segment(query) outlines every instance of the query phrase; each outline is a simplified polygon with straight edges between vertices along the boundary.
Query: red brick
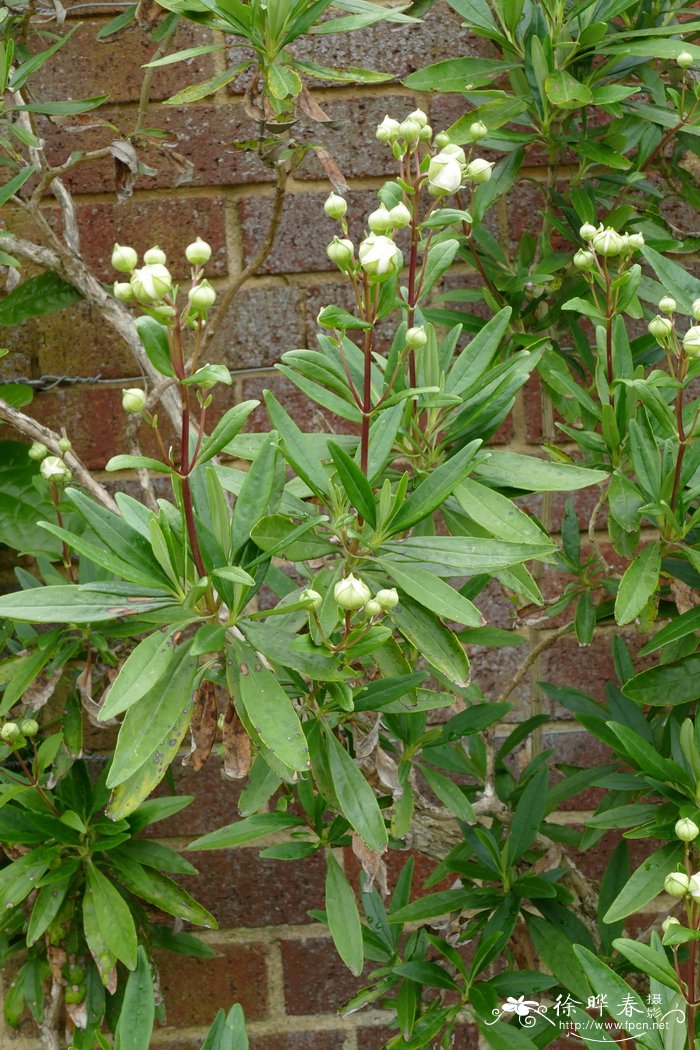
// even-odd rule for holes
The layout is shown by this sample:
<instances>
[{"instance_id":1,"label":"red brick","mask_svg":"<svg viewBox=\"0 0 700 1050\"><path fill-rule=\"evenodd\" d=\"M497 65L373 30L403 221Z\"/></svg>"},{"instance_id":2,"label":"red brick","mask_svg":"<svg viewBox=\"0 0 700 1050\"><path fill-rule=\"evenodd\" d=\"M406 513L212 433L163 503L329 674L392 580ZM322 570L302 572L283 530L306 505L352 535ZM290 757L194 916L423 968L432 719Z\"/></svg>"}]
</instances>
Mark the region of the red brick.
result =
<instances>
[{"instance_id":1,"label":"red brick","mask_svg":"<svg viewBox=\"0 0 700 1050\"><path fill-rule=\"evenodd\" d=\"M168 1024L177 1027L210 1024L221 1007L226 1008L236 1002L241 1004L248 1020L257 1020L265 1016L268 1008L267 986L266 951L263 944L245 945L223 945L217 947L217 958L191 959L172 953L159 953L158 964Z\"/></svg>"},{"instance_id":2,"label":"red brick","mask_svg":"<svg viewBox=\"0 0 700 1050\"><path fill-rule=\"evenodd\" d=\"M284 975L285 1000L287 1013L294 1015L327 1013L334 1012L361 987L358 979L353 977L338 956L330 940L317 938L305 939L297 941L287 941L282 943L281 947Z\"/></svg>"},{"instance_id":3,"label":"red brick","mask_svg":"<svg viewBox=\"0 0 700 1050\"><path fill-rule=\"evenodd\" d=\"M351 423L333 415L320 407L282 375L273 373L245 376L241 381L241 399L258 399L262 401L263 390L270 390L296 422L301 429L310 432L347 433L358 433L358 428ZM253 432L269 430L269 420L263 404L248 418L247 429Z\"/></svg>"},{"instance_id":4,"label":"red brick","mask_svg":"<svg viewBox=\"0 0 700 1050\"><path fill-rule=\"evenodd\" d=\"M30 407L30 414L44 424L56 428L64 426L77 454L89 468L101 469L110 457L124 450L124 437L125 415L121 407L121 388L106 386L71 386L58 388L35 397Z\"/></svg>"},{"instance_id":5,"label":"red brick","mask_svg":"<svg viewBox=\"0 0 700 1050\"><path fill-rule=\"evenodd\" d=\"M32 344L38 357L38 370L41 375L74 376L97 378L136 377L140 372L128 347L104 321L97 308L80 301L68 309L42 318L38 318L17 329L27 337L29 329Z\"/></svg>"},{"instance_id":6,"label":"red brick","mask_svg":"<svg viewBox=\"0 0 700 1050\"><path fill-rule=\"evenodd\" d=\"M197 868L201 875L183 878L183 885L209 910L215 915L222 928L243 926L250 927L308 923L312 921L307 913L309 909L323 907L325 867L322 857L317 855L302 861L288 862L260 859L256 847L188 853L188 857Z\"/></svg>"},{"instance_id":7,"label":"red brick","mask_svg":"<svg viewBox=\"0 0 700 1050\"><path fill-rule=\"evenodd\" d=\"M342 1030L291 1032L286 1030L274 1035L256 1036L250 1037L250 1050L342 1050L345 1039L345 1034Z\"/></svg>"},{"instance_id":8,"label":"red brick","mask_svg":"<svg viewBox=\"0 0 700 1050\"><path fill-rule=\"evenodd\" d=\"M200 772L194 772L191 766L183 766L179 758L170 766L174 785L162 782L155 795L193 795L195 801L165 822L152 825L150 831L155 836L198 836L239 819L237 803L245 781L234 781L222 778L222 759L214 753ZM200 855L193 862L197 866Z\"/></svg>"},{"instance_id":9,"label":"red brick","mask_svg":"<svg viewBox=\"0 0 700 1050\"><path fill-rule=\"evenodd\" d=\"M138 100L144 73L143 65L151 60L157 47L136 24L123 32L100 41L95 40L96 33L106 23L95 19L87 19L74 33L70 40L32 77L32 92L36 98L55 99L93 97L108 93L111 103ZM213 74L212 56L206 54L184 62L167 65L156 70L153 77L151 96L153 100L166 98L190 84L205 80ZM170 46L172 52L211 41L208 31L183 19Z\"/></svg>"},{"instance_id":10,"label":"red brick","mask_svg":"<svg viewBox=\"0 0 700 1050\"><path fill-rule=\"evenodd\" d=\"M233 369L240 369L270 367L280 360L282 353L308 345L305 339L303 290L290 285L276 285L272 286L248 285L241 289L228 311L211 344L211 356L223 362Z\"/></svg>"}]
</instances>

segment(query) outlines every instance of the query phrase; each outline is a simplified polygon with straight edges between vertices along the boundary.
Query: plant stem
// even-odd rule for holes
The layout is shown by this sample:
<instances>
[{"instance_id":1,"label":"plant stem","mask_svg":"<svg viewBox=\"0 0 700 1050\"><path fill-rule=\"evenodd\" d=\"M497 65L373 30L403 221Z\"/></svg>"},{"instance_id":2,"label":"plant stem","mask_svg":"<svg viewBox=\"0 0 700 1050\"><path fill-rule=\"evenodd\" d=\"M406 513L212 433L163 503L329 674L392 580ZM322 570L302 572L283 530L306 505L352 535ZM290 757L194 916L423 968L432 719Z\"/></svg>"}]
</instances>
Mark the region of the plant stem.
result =
<instances>
[{"instance_id":1,"label":"plant stem","mask_svg":"<svg viewBox=\"0 0 700 1050\"><path fill-rule=\"evenodd\" d=\"M683 388L682 384L685 377L687 362L684 351L681 349L678 372L678 378L680 385L676 393L676 402L675 406L679 445L675 468L672 494L670 504L672 510L676 509L680 488L683 462L688 440L684 427L683 416Z\"/></svg>"},{"instance_id":2,"label":"plant stem","mask_svg":"<svg viewBox=\"0 0 700 1050\"><path fill-rule=\"evenodd\" d=\"M369 435L370 418L372 411L371 386L372 347L373 335L373 329L369 328L364 330L363 343L364 365L362 411L361 446L361 469L366 476L368 467ZM367 274L363 276L364 297L364 319L370 322L374 320L371 298L371 291Z\"/></svg>"}]
</instances>

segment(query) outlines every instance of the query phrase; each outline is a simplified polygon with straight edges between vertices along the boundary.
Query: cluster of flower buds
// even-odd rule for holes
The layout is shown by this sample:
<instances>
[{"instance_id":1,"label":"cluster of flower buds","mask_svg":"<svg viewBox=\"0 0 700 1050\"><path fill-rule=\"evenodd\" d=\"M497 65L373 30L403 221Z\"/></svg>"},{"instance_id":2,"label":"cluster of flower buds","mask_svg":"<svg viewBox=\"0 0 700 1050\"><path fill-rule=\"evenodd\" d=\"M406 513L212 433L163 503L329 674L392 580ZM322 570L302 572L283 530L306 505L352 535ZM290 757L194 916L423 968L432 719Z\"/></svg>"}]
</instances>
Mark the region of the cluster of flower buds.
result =
<instances>
[{"instance_id":1,"label":"cluster of flower buds","mask_svg":"<svg viewBox=\"0 0 700 1050\"><path fill-rule=\"evenodd\" d=\"M12 721L5 722L0 729L0 741L12 748L17 748L25 746L27 739L35 737L39 731L39 727L38 722L34 719L30 718L24 720L19 724Z\"/></svg>"},{"instance_id":2,"label":"cluster of flower buds","mask_svg":"<svg viewBox=\"0 0 700 1050\"><path fill-rule=\"evenodd\" d=\"M595 226L591 223L585 223L580 229L579 234L589 247L577 250L573 260L575 266L581 271L595 271L598 267L597 258L605 259L619 256L628 257L634 252L642 248L645 242L642 233L619 233L611 227L607 227L602 224Z\"/></svg>"},{"instance_id":3,"label":"cluster of flower buds","mask_svg":"<svg viewBox=\"0 0 700 1050\"><path fill-rule=\"evenodd\" d=\"M369 588L362 579L350 574L335 585L334 590L334 599L341 610L353 613L362 611L366 618L382 616L394 608L399 602L398 591L394 588L380 589L373 598Z\"/></svg>"},{"instance_id":4,"label":"cluster of flower buds","mask_svg":"<svg viewBox=\"0 0 700 1050\"><path fill-rule=\"evenodd\" d=\"M700 900L700 872L690 876L684 871L673 871L668 874L664 882L664 890L672 897L681 898L689 896L696 900ZM692 819L688 817L680 817L675 825L675 833L678 839L685 843L690 843L696 840L700 834L700 826Z\"/></svg>"},{"instance_id":5,"label":"cluster of flower buds","mask_svg":"<svg viewBox=\"0 0 700 1050\"><path fill-rule=\"evenodd\" d=\"M50 455L48 447L41 442L34 441L28 451L28 457L40 464L40 472L45 481L55 485L61 485L68 484L72 477L72 473L61 455ZM58 440L58 446L60 453L64 454L72 448L70 440L65 435Z\"/></svg>"},{"instance_id":6,"label":"cluster of flower buds","mask_svg":"<svg viewBox=\"0 0 700 1050\"><path fill-rule=\"evenodd\" d=\"M658 303L659 313L648 323L648 330L662 347L667 348L672 345L674 336L675 322L674 316L677 310L677 302L671 295L664 295ZM700 325L694 325L688 328L682 340L683 348L686 356L690 358L700 358ZM700 297L692 303L690 314L693 320L700 321Z\"/></svg>"},{"instance_id":7,"label":"cluster of flower buds","mask_svg":"<svg viewBox=\"0 0 700 1050\"><path fill-rule=\"evenodd\" d=\"M116 281L113 288L114 296L122 302L134 300L154 313L158 319L167 322L175 315L175 309L171 302L177 297L171 275L166 265L166 253L157 245L144 252L142 267L138 267L138 256L136 250L129 246L115 244L111 259L112 265L119 273L130 276L128 280ZM196 316L203 318L216 300L216 292L209 282L201 279L201 268L209 261L212 251L210 245L199 237L185 249L185 256L192 268L192 286L188 293L189 306Z\"/></svg>"}]
</instances>

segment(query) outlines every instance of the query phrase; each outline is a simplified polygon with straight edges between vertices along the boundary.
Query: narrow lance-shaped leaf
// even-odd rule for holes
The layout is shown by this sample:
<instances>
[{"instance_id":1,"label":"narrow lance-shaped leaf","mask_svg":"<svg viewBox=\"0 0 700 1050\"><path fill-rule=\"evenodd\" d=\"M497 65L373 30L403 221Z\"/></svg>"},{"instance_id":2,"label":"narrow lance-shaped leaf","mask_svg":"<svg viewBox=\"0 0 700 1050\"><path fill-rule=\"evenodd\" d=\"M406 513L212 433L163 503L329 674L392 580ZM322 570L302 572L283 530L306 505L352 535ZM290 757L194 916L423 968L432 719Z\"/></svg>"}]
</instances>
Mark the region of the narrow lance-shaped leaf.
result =
<instances>
[{"instance_id":1,"label":"narrow lance-shaped leaf","mask_svg":"<svg viewBox=\"0 0 700 1050\"><path fill-rule=\"evenodd\" d=\"M646 546L638 556L633 559L621 579L615 603L615 619L618 624L623 625L631 622L642 611L657 588L661 569L661 557L660 542L654 541Z\"/></svg>"},{"instance_id":2,"label":"narrow lance-shaped leaf","mask_svg":"<svg viewBox=\"0 0 700 1050\"><path fill-rule=\"evenodd\" d=\"M339 955L354 975L359 976L362 971L364 960L362 929L359 913L354 893L334 856L329 850L326 860L327 865L325 889L326 915L332 938Z\"/></svg>"},{"instance_id":3,"label":"narrow lance-shaped leaf","mask_svg":"<svg viewBox=\"0 0 700 1050\"><path fill-rule=\"evenodd\" d=\"M139 945L137 952L137 961L135 970L128 977L115 1035L115 1050L148 1050L150 1045L155 1014L155 999L150 965L143 946Z\"/></svg>"},{"instance_id":4,"label":"narrow lance-shaped leaf","mask_svg":"<svg viewBox=\"0 0 700 1050\"><path fill-rule=\"evenodd\" d=\"M681 842L674 842L666 845L649 856L635 871L623 889L610 906L602 920L607 923L612 923L625 918L631 914L640 910L662 891L665 879L669 872L673 870L683 855L683 847Z\"/></svg>"},{"instance_id":5,"label":"narrow lance-shaped leaf","mask_svg":"<svg viewBox=\"0 0 700 1050\"><path fill-rule=\"evenodd\" d=\"M334 790L344 816L370 849L380 853L387 847L387 834L384 820L373 790L351 757L329 728L325 727L325 736L328 766Z\"/></svg>"},{"instance_id":6,"label":"narrow lance-shaped leaf","mask_svg":"<svg viewBox=\"0 0 700 1050\"><path fill-rule=\"evenodd\" d=\"M109 952L131 970L135 969L137 958L137 936L133 918L129 908L124 899L107 877L91 862L87 871L88 887L86 893L91 895L95 918Z\"/></svg>"}]
</instances>

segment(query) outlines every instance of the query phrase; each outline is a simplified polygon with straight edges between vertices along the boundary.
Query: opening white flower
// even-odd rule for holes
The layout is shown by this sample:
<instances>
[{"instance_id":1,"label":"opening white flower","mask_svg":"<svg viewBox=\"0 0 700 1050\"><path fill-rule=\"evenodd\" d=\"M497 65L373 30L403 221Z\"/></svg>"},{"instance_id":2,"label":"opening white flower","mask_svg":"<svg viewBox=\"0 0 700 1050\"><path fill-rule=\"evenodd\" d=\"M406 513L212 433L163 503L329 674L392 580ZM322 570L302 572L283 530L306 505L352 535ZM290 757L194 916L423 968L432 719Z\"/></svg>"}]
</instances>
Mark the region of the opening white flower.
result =
<instances>
[{"instance_id":1,"label":"opening white flower","mask_svg":"<svg viewBox=\"0 0 700 1050\"><path fill-rule=\"evenodd\" d=\"M402 255L399 249L389 237L381 235L370 235L359 245L358 254L361 266L369 276L378 277L387 277L399 271L403 262Z\"/></svg>"},{"instance_id":2,"label":"opening white flower","mask_svg":"<svg viewBox=\"0 0 700 1050\"><path fill-rule=\"evenodd\" d=\"M526 1000L523 995L517 998L509 996L506 1001L502 1006L503 1013L513 1013L520 1017L528 1016L532 1012L539 1008L539 1002L532 1000Z\"/></svg>"},{"instance_id":3,"label":"opening white flower","mask_svg":"<svg viewBox=\"0 0 700 1050\"><path fill-rule=\"evenodd\" d=\"M428 171L428 181L431 186L445 194L456 192L462 184L462 167L457 157L443 152L431 159Z\"/></svg>"}]
</instances>

